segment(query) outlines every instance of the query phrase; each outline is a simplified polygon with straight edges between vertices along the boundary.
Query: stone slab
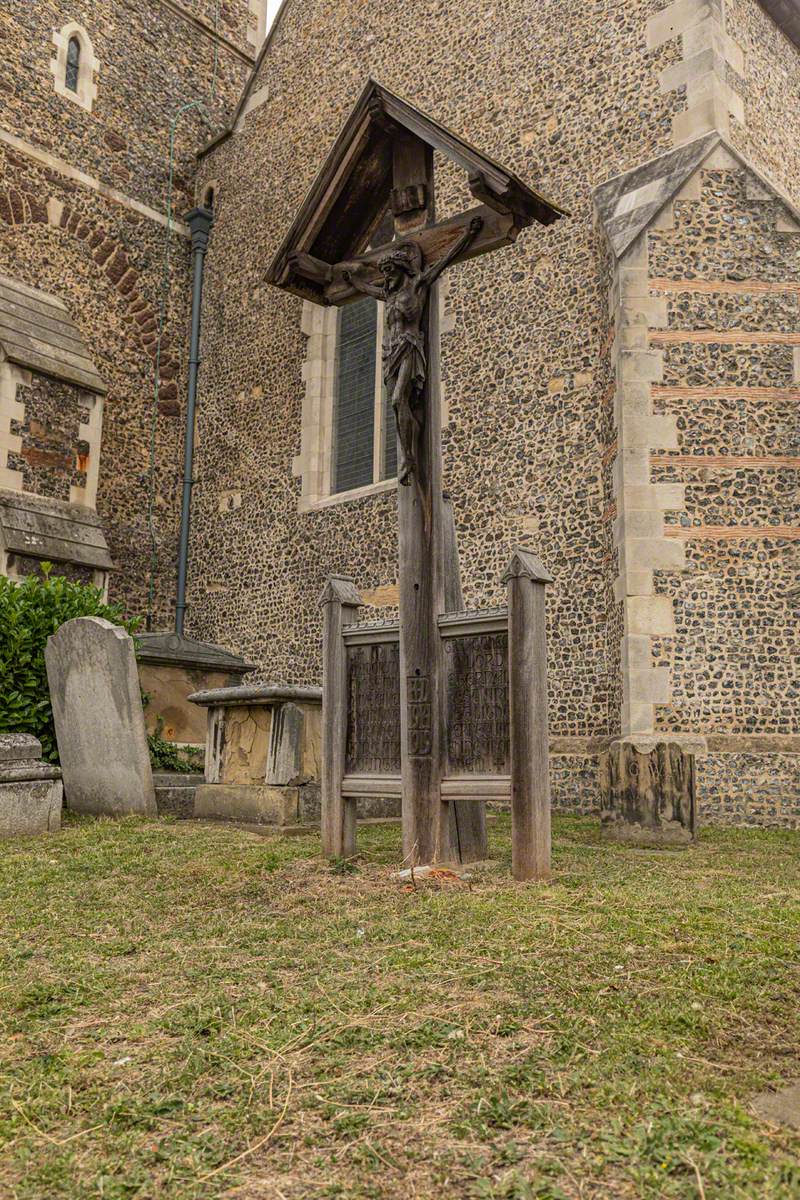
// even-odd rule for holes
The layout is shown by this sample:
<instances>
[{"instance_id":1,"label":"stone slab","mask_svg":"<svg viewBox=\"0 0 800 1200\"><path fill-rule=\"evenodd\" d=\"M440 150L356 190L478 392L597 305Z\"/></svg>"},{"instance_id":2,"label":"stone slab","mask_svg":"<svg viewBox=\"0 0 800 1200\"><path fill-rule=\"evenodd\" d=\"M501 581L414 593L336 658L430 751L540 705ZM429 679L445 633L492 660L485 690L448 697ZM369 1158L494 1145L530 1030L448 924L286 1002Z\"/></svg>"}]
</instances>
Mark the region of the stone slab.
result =
<instances>
[{"instance_id":1,"label":"stone slab","mask_svg":"<svg viewBox=\"0 0 800 1200\"><path fill-rule=\"evenodd\" d=\"M607 841L647 847L663 846L686 847L694 841L696 826L696 780L693 748L665 735L658 737L635 734L614 741L600 758L601 835Z\"/></svg>"},{"instance_id":2,"label":"stone slab","mask_svg":"<svg viewBox=\"0 0 800 1200\"><path fill-rule=\"evenodd\" d=\"M65 623L48 640L45 657L67 805L71 810L99 815L121 815L133 813L155 816L157 812L133 641L125 630L99 617L80 617Z\"/></svg>"},{"instance_id":3,"label":"stone slab","mask_svg":"<svg viewBox=\"0 0 800 1200\"><path fill-rule=\"evenodd\" d=\"M299 788L275 787L264 785L231 785L223 783L200 785L195 793L194 818L280 826L298 823L300 819Z\"/></svg>"},{"instance_id":4,"label":"stone slab","mask_svg":"<svg viewBox=\"0 0 800 1200\"><path fill-rule=\"evenodd\" d=\"M153 776L158 817L167 816L182 820L191 819L194 815L194 803L197 787L204 783L204 776L198 773L156 772Z\"/></svg>"}]
</instances>

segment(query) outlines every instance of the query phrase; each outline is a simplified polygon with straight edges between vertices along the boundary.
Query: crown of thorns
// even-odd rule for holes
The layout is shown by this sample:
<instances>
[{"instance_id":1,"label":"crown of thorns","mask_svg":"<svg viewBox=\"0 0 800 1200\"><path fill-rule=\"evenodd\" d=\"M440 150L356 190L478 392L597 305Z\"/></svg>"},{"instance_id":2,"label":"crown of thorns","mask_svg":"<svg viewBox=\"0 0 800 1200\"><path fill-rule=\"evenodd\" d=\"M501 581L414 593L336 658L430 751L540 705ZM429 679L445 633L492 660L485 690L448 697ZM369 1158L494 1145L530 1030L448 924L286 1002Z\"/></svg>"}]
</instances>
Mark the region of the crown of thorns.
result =
<instances>
[{"instance_id":1,"label":"crown of thorns","mask_svg":"<svg viewBox=\"0 0 800 1200\"><path fill-rule=\"evenodd\" d=\"M397 266L411 276L422 270L422 254L419 246L414 242L406 242L399 245L384 256L379 263L380 270L387 266Z\"/></svg>"}]
</instances>

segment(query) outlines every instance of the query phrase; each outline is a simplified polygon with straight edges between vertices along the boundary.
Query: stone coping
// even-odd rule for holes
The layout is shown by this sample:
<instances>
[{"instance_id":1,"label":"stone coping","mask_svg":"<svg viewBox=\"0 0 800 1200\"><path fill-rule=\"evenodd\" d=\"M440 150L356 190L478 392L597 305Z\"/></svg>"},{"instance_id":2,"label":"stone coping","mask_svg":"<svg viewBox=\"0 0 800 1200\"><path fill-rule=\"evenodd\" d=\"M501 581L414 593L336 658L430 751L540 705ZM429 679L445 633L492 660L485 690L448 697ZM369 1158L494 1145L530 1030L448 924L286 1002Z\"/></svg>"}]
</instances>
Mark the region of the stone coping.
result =
<instances>
[{"instance_id":1,"label":"stone coping","mask_svg":"<svg viewBox=\"0 0 800 1200\"><path fill-rule=\"evenodd\" d=\"M48 497L42 497L1 488L0 493L0 538L7 553L19 554L53 562L68 562L106 571L114 569L104 531L102 519L91 509L85 505L69 503Z\"/></svg>"},{"instance_id":2,"label":"stone coping","mask_svg":"<svg viewBox=\"0 0 800 1200\"><path fill-rule=\"evenodd\" d=\"M33 759L25 759L14 762L0 762L0 785L7 783L30 782L53 780L59 780L63 777L60 768L49 763Z\"/></svg>"},{"instance_id":3,"label":"stone coping","mask_svg":"<svg viewBox=\"0 0 800 1200\"><path fill-rule=\"evenodd\" d=\"M164 771L153 771L153 782L155 788L174 787L195 787L205 784L205 776L202 771L189 773Z\"/></svg>"},{"instance_id":4,"label":"stone coping","mask_svg":"<svg viewBox=\"0 0 800 1200\"><path fill-rule=\"evenodd\" d=\"M203 668L242 674L256 670L241 657L218 645L182 636L173 631L140 633L136 635L138 661L150 664L160 664Z\"/></svg>"},{"instance_id":5,"label":"stone coping","mask_svg":"<svg viewBox=\"0 0 800 1200\"><path fill-rule=\"evenodd\" d=\"M193 694L188 697L190 701L202 706L214 706L271 705L288 701L322 705L322 688L296 685L264 684L263 685L243 686L205 690Z\"/></svg>"}]
</instances>

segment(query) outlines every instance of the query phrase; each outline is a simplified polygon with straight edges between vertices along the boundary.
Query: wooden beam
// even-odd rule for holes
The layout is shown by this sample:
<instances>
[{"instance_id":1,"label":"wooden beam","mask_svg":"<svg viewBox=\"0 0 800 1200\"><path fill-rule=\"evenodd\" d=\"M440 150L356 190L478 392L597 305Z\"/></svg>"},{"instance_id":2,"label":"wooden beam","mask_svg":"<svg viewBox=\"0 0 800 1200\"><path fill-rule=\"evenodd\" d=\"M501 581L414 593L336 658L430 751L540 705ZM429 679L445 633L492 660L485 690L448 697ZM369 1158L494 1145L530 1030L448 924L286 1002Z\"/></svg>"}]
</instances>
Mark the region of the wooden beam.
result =
<instances>
[{"instance_id":1,"label":"wooden beam","mask_svg":"<svg viewBox=\"0 0 800 1200\"><path fill-rule=\"evenodd\" d=\"M488 857L485 804L482 798L477 800L452 799L450 803L451 817L451 841L457 847L459 861L464 862L482 861ZM460 564L452 499L446 493L443 497L443 559L445 611L449 613L464 612L464 601L460 570ZM442 782L442 798L448 798ZM447 729L446 718L443 729Z\"/></svg>"},{"instance_id":2,"label":"wooden beam","mask_svg":"<svg viewBox=\"0 0 800 1200\"><path fill-rule=\"evenodd\" d=\"M331 265L311 255L301 251L291 251L287 257L286 278L300 278L318 287L324 287L331 283L333 278L333 270Z\"/></svg>"},{"instance_id":3,"label":"wooden beam","mask_svg":"<svg viewBox=\"0 0 800 1200\"><path fill-rule=\"evenodd\" d=\"M442 799L444 705L443 688L443 654L437 619L444 610L441 462L441 409L439 367L439 291L432 287L424 319L427 374L423 402L423 420L417 461L409 486L397 486L398 516L403 844L405 862L425 864L454 858L449 807ZM395 215L395 231L400 239L434 222L433 150L417 138L405 137L395 143L392 184L396 190L424 186L426 209Z\"/></svg>"},{"instance_id":4,"label":"wooden beam","mask_svg":"<svg viewBox=\"0 0 800 1200\"><path fill-rule=\"evenodd\" d=\"M512 214L499 212L481 204L455 217L422 228L406 221L413 214L404 213L403 232L399 234L400 240L416 242L422 249L425 264L429 265L439 260L464 231L473 217L479 216L483 221L483 227L471 245L453 261L458 263L513 243L520 231ZM323 301L328 304L339 305L359 294L342 279L342 271L348 264L334 264L332 281L324 290ZM364 263L374 268L373 279L379 281L378 263L392 249L393 242L374 249L353 259L351 263Z\"/></svg>"}]
</instances>

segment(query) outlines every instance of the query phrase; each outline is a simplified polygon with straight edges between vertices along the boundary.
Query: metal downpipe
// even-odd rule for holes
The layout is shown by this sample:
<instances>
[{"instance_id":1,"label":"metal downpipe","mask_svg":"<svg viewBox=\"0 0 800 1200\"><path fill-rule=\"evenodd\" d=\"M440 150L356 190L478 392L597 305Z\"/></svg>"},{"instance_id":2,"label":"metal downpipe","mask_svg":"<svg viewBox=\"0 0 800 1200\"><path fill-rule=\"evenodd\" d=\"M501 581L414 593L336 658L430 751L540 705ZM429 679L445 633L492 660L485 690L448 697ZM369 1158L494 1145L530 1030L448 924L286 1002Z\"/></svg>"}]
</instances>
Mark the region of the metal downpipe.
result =
<instances>
[{"instance_id":1,"label":"metal downpipe","mask_svg":"<svg viewBox=\"0 0 800 1200\"><path fill-rule=\"evenodd\" d=\"M213 212L202 207L195 207L184 218L190 229L193 257L193 279L189 365L185 435L181 517L178 554L175 629L177 634L183 636L186 605L186 589L192 492L194 482L193 469L198 372L200 363L200 337L204 260L213 221Z\"/></svg>"}]
</instances>

